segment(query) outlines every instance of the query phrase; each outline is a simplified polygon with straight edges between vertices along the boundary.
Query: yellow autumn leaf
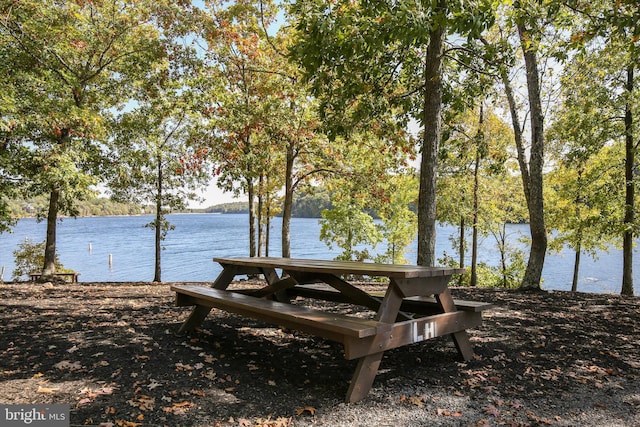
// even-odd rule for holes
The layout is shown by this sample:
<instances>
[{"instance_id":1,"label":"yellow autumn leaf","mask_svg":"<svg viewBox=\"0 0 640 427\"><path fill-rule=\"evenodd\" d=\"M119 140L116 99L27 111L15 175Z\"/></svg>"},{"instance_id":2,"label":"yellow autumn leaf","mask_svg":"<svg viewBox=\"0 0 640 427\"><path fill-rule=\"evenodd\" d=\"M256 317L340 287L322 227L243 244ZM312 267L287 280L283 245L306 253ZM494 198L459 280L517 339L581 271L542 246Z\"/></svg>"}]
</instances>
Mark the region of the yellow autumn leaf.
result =
<instances>
[{"instance_id":1,"label":"yellow autumn leaf","mask_svg":"<svg viewBox=\"0 0 640 427\"><path fill-rule=\"evenodd\" d=\"M57 392L60 389L56 388L51 388L39 386L37 392L40 393L47 393L49 394Z\"/></svg>"}]
</instances>

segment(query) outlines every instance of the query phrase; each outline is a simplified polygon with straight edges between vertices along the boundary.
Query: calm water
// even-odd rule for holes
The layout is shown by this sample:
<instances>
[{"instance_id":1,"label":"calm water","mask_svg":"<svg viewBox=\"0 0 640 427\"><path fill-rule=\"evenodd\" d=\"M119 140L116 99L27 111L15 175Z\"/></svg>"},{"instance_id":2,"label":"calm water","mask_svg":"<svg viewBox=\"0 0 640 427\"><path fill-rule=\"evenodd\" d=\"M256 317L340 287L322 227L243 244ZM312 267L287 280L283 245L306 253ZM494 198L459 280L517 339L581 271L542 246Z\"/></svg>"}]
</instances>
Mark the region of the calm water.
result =
<instances>
[{"instance_id":1,"label":"calm water","mask_svg":"<svg viewBox=\"0 0 640 427\"><path fill-rule=\"evenodd\" d=\"M63 220L58 227L58 253L64 266L80 272L80 281L149 281L153 279L154 263L154 232L144 226L153 219L150 215L124 217L93 217ZM212 261L212 257L249 255L247 215L180 214L169 216L169 221L175 225L175 230L170 231L163 245L166 249L162 252L162 280L167 281L212 281L220 271L220 267ZM579 291L619 293L621 285L622 257L621 251L613 250L608 253L602 253L597 261L583 255L579 286ZM329 249L318 237L320 228L318 219L294 218L291 225L291 257L327 259L334 258L340 251ZM10 280L14 266L12 253L26 237L37 243L44 240L46 227L44 223L37 223L33 218L19 221L12 234L0 234L0 267L5 266L4 280ZM549 255L543 273L545 289L570 290L573 267L573 252ZM453 227L443 226L438 229L437 248L438 258L445 252L453 254L448 237L457 231ZM494 265L498 262L498 253L493 246L492 239L488 238L481 242L479 261ZM280 256L280 221L277 217L272 224L270 256ZM528 234L528 227L524 225L511 225L510 230L514 239L520 234ZM640 281L640 262L635 262L634 280L637 294ZM415 244L406 257L415 264ZM636 249L634 260L640 255ZM111 254L112 266L108 265Z\"/></svg>"}]
</instances>

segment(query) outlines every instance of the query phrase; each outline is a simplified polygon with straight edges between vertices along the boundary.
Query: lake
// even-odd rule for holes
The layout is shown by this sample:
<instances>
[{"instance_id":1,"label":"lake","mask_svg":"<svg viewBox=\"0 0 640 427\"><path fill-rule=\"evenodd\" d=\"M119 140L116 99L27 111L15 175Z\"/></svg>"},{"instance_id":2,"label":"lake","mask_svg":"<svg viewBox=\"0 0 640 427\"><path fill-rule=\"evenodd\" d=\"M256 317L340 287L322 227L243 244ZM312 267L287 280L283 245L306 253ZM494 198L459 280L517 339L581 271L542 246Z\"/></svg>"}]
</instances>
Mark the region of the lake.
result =
<instances>
[{"instance_id":1,"label":"lake","mask_svg":"<svg viewBox=\"0 0 640 427\"><path fill-rule=\"evenodd\" d=\"M119 217L101 217L65 218L58 224L58 251L61 262L66 267L80 272L80 281L151 281L154 274L154 231L144 226L152 220L153 216L123 216ZM249 251L248 234L248 216L244 214L174 214L167 217L176 229L169 232L163 245L166 249L162 253L162 281L212 281L222 269L211 258L229 256L247 256ZM583 254L578 290L583 292L620 293L622 270L622 251L613 249L600 254L597 262ZM293 218L291 225L291 256L301 258L333 259L339 250L329 248L319 240L320 227L318 218ZM13 252L26 237L38 243L45 239L46 224L32 219L21 219L11 234L0 234L0 267L5 266L4 280L10 281L14 267ZM551 290L570 290L574 256L571 250L558 254L549 254L543 272L543 288ZM436 250L439 258L445 253L454 254L448 237L457 232L455 227L443 225L438 228ZM483 238L480 244L479 261L497 266L499 255L491 238ZM272 221L270 256L281 256L280 236L281 218ZM514 240L521 235L528 235L528 225L509 225L508 230ZM406 256L412 264L416 259L414 242ZM635 267L634 280L636 290L640 281L640 271ZM636 249L633 260L640 256Z\"/></svg>"}]
</instances>

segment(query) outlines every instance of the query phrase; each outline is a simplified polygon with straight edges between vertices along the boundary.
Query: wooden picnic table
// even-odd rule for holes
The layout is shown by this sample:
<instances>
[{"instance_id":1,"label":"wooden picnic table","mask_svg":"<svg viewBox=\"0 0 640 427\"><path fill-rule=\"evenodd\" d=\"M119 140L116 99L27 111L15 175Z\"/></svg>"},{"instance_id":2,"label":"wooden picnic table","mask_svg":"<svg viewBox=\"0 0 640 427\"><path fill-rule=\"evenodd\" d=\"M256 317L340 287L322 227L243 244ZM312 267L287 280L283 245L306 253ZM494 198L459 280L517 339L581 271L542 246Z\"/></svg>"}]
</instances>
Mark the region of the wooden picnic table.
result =
<instances>
[{"instance_id":1,"label":"wooden picnic table","mask_svg":"<svg viewBox=\"0 0 640 427\"><path fill-rule=\"evenodd\" d=\"M57 272L52 275L55 277L61 277L64 279L68 278L71 283L77 283L80 273L76 272ZM35 281L41 278L42 277L42 273L38 272L32 272L34 273L29 273L30 279L31 281Z\"/></svg>"},{"instance_id":2,"label":"wooden picnic table","mask_svg":"<svg viewBox=\"0 0 640 427\"><path fill-rule=\"evenodd\" d=\"M454 301L447 285L452 275L463 273L464 269L340 261L261 257L241 257L237 258L213 258L224 268L211 287L188 285L175 285L171 287L176 293L176 304L180 306L196 306L181 326L180 333L199 327L212 308L216 308L295 329L342 343L346 359L359 359L347 393L346 402L358 401L368 394L377 373L383 354L387 350L449 334L464 361L473 357L473 351L466 330L481 325L483 311L492 305L473 301ZM290 303L297 296L344 302L369 308L376 313L374 319L364 319L359 317L326 312ZM353 276L384 277L389 278L384 294L368 293L347 280ZM261 289L226 290L236 276L262 274L267 282Z\"/></svg>"}]
</instances>

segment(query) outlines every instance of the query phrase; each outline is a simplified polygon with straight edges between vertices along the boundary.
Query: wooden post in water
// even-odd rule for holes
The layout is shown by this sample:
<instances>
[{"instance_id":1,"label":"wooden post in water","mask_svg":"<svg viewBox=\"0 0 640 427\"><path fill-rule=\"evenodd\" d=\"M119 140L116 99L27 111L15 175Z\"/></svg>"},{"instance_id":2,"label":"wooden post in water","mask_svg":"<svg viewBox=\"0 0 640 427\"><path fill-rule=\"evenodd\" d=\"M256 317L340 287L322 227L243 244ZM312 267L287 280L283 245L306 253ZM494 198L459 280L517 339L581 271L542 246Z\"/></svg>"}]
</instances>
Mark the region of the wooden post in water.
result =
<instances>
[{"instance_id":1,"label":"wooden post in water","mask_svg":"<svg viewBox=\"0 0 640 427\"><path fill-rule=\"evenodd\" d=\"M5 266L2 266L0 273L0 283L4 283Z\"/></svg>"},{"instance_id":2,"label":"wooden post in water","mask_svg":"<svg viewBox=\"0 0 640 427\"><path fill-rule=\"evenodd\" d=\"M92 254L92 244L93 243L89 242L89 253Z\"/></svg>"},{"instance_id":3,"label":"wooden post in water","mask_svg":"<svg viewBox=\"0 0 640 427\"><path fill-rule=\"evenodd\" d=\"M109 254L109 267L111 270L113 262L112 254Z\"/></svg>"}]
</instances>

